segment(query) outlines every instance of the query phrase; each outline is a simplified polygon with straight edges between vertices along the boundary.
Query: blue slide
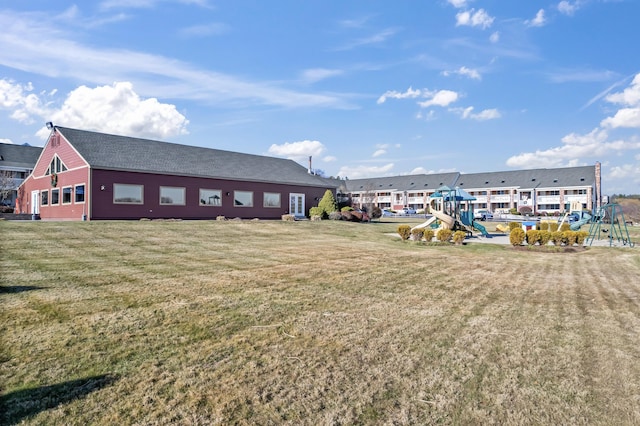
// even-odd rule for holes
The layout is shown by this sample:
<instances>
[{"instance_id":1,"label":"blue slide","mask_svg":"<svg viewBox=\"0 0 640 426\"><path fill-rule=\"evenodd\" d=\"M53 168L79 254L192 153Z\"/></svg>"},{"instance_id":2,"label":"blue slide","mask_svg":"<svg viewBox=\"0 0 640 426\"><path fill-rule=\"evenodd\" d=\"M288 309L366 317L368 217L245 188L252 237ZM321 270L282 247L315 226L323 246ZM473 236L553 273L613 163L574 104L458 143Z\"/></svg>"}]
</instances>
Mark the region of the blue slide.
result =
<instances>
[{"instance_id":1,"label":"blue slide","mask_svg":"<svg viewBox=\"0 0 640 426\"><path fill-rule=\"evenodd\" d=\"M472 221L472 226L478 230L484 236L488 238L490 238L491 237L489 233L487 231L485 227L476 221Z\"/></svg>"},{"instance_id":2,"label":"blue slide","mask_svg":"<svg viewBox=\"0 0 640 426\"><path fill-rule=\"evenodd\" d=\"M581 226L587 223L591 220L591 215L585 212L582 212L582 216L580 220L573 222L570 226L570 230L575 231L576 231L580 230Z\"/></svg>"}]
</instances>

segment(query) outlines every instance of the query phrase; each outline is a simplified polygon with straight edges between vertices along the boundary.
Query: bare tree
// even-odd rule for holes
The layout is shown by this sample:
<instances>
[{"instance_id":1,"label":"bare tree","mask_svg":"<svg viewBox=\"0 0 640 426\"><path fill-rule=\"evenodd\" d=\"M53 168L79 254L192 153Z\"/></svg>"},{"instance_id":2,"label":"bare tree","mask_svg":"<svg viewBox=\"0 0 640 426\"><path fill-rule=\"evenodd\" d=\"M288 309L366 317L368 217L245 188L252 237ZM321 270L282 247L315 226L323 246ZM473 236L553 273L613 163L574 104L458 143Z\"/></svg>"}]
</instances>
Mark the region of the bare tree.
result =
<instances>
[{"instance_id":1,"label":"bare tree","mask_svg":"<svg viewBox=\"0 0 640 426\"><path fill-rule=\"evenodd\" d=\"M13 176L13 172L2 170L0 173L0 200L4 200L8 198L12 192L16 189L16 185Z\"/></svg>"}]
</instances>

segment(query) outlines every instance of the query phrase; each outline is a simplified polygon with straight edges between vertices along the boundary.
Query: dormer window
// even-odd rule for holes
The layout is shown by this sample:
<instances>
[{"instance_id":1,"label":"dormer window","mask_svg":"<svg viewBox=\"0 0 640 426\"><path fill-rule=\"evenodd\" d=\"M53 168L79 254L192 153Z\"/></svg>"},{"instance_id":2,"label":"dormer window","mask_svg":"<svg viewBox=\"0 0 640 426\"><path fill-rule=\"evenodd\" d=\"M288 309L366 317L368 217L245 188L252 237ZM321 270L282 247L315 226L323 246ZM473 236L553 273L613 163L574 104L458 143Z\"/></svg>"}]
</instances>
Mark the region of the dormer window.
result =
<instances>
[{"instance_id":1,"label":"dormer window","mask_svg":"<svg viewBox=\"0 0 640 426\"><path fill-rule=\"evenodd\" d=\"M55 173L56 174L64 171L68 171L66 166L57 155L54 155L49 166L46 171L45 175L50 175Z\"/></svg>"}]
</instances>

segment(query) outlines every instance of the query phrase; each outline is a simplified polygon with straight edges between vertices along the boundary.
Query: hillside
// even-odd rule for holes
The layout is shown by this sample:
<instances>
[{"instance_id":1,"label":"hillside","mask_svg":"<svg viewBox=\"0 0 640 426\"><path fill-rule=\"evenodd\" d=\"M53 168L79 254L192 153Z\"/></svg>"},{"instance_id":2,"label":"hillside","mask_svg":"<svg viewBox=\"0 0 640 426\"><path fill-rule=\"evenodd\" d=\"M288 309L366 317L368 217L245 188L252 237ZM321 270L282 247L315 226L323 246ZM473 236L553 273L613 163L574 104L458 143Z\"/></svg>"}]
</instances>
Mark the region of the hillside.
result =
<instances>
[{"instance_id":1,"label":"hillside","mask_svg":"<svg viewBox=\"0 0 640 426\"><path fill-rule=\"evenodd\" d=\"M614 202L619 203L622 207L624 216L626 221L631 221L635 224L640 222L640 199L632 198L616 198Z\"/></svg>"}]
</instances>

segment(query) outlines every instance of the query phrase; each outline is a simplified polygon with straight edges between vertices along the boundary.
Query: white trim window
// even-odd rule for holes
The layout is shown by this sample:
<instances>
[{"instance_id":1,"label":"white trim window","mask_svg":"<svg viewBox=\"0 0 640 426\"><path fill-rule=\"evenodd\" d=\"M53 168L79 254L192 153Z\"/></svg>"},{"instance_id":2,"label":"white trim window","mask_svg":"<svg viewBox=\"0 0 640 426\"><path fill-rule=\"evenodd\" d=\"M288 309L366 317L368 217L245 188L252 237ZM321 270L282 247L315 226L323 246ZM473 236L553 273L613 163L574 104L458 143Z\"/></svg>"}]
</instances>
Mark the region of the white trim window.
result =
<instances>
[{"instance_id":1,"label":"white trim window","mask_svg":"<svg viewBox=\"0 0 640 426\"><path fill-rule=\"evenodd\" d=\"M42 190L41 193L41 206L47 206L49 203L49 191L47 190Z\"/></svg>"},{"instance_id":2,"label":"white trim window","mask_svg":"<svg viewBox=\"0 0 640 426\"><path fill-rule=\"evenodd\" d=\"M203 189L201 188L199 192L199 206L209 206L218 207L222 205L222 191L213 189Z\"/></svg>"},{"instance_id":3,"label":"white trim window","mask_svg":"<svg viewBox=\"0 0 640 426\"><path fill-rule=\"evenodd\" d=\"M62 204L71 204L72 200L72 195L73 189L71 186L67 186L62 188Z\"/></svg>"},{"instance_id":4,"label":"white trim window","mask_svg":"<svg viewBox=\"0 0 640 426\"><path fill-rule=\"evenodd\" d=\"M253 191L234 191L234 207L253 207Z\"/></svg>"},{"instance_id":5,"label":"white trim window","mask_svg":"<svg viewBox=\"0 0 640 426\"><path fill-rule=\"evenodd\" d=\"M268 208L280 208L281 206L281 194L279 193L275 193L265 192L263 195L263 207Z\"/></svg>"},{"instance_id":6,"label":"white trim window","mask_svg":"<svg viewBox=\"0 0 640 426\"><path fill-rule=\"evenodd\" d=\"M51 205L59 205L59 200L60 202L59 195L59 191L61 191L57 188L51 190Z\"/></svg>"},{"instance_id":7,"label":"white trim window","mask_svg":"<svg viewBox=\"0 0 640 426\"><path fill-rule=\"evenodd\" d=\"M173 205L184 206L186 203L186 189L183 187L172 187L160 186L160 205Z\"/></svg>"},{"instance_id":8,"label":"white trim window","mask_svg":"<svg viewBox=\"0 0 640 426\"><path fill-rule=\"evenodd\" d=\"M74 192L74 203L79 204L84 203L85 201L85 185L83 184L77 184L79 185L75 185Z\"/></svg>"},{"instance_id":9,"label":"white trim window","mask_svg":"<svg viewBox=\"0 0 640 426\"><path fill-rule=\"evenodd\" d=\"M123 184L113 183L113 204L144 204L144 185Z\"/></svg>"}]
</instances>

